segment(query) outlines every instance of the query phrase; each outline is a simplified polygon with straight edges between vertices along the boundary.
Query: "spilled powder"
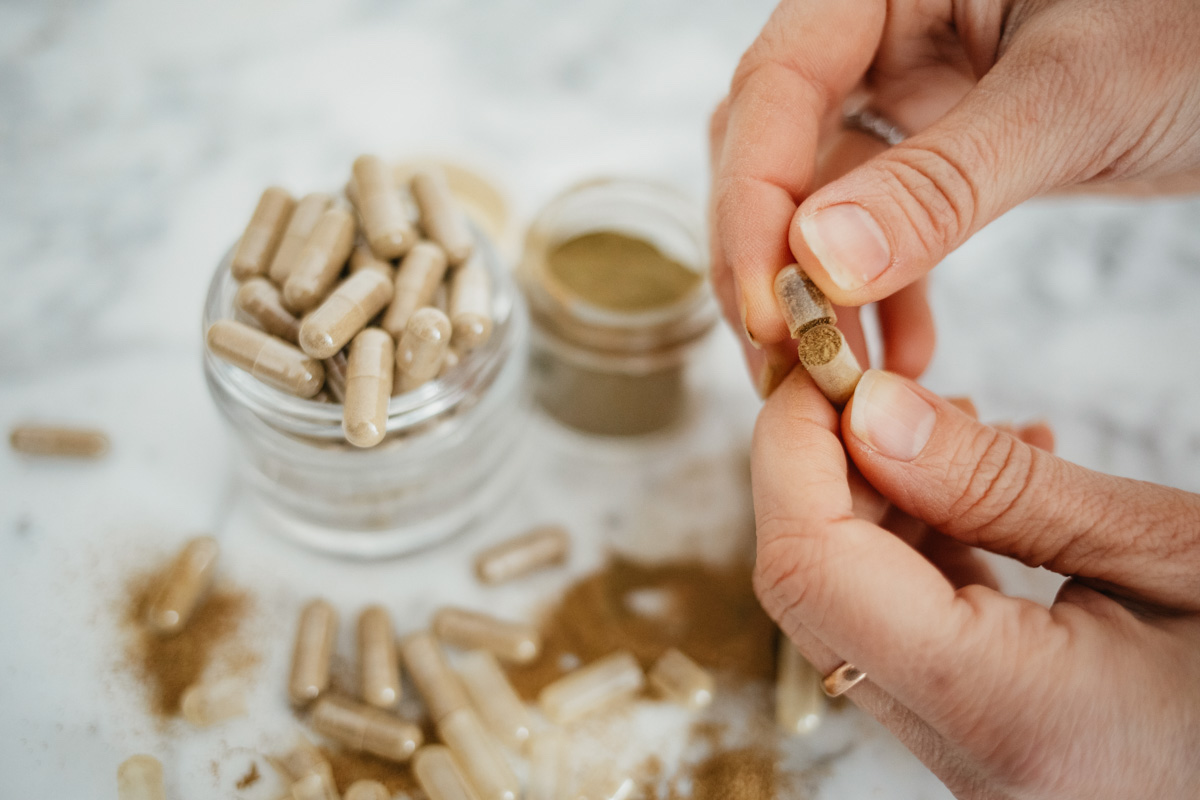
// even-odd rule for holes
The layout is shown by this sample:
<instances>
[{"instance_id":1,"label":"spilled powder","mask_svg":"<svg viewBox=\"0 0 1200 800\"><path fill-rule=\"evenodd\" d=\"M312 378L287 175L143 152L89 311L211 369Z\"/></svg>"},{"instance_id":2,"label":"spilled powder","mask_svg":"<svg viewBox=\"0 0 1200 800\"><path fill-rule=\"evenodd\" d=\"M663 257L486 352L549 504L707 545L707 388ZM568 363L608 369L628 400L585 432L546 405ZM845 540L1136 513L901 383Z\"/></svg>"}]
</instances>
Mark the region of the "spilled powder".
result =
<instances>
[{"instance_id":1,"label":"spilled powder","mask_svg":"<svg viewBox=\"0 0 1200 800\"><path fill-rule=\"evenodd\" d=\"M240 790L244 790L255 784L259 781L261 776L256 762L252 762L249 770L236 782L236 788Z\"/></svg>"},{"instance_id":2,"label":"spilled powder","mask_svg":"<svg viewBox=\"0 0 1200 800\"><path fill-rule=\"evenodd\" d=\"M358 753L335 748L319 747L321 753L331 766L335 784L340 792L345 792L352 783L361 780L374 780L383 784L393 796L402 792L412 797L424 797L419 788L410 766L381 759L368 754Z\"/></svg>"},{"instance_id":3,"label":"spilled powder","mask_svg":"<svg viewBox=\"0 0 1200 800\"><path fill-rule=\"evenodd\" d=\"M691 800L768 800L775 797L778 778L777 754L772 750L760 747L751 747L716 752L689 769L692 782ZM674 800L677 796L673 791L670 797Z\"/></svg>"}]
</instances>

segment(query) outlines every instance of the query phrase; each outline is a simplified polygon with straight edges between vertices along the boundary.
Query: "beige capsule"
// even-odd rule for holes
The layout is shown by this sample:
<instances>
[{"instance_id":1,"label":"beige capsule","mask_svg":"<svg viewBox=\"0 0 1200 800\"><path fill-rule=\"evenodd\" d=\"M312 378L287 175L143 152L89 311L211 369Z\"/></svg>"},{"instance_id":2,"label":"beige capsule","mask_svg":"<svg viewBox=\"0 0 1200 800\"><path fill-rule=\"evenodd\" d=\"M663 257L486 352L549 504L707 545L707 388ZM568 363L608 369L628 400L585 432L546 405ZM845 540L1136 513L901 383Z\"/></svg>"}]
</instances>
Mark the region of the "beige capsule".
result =
<instances>
[{"instance_id":1,"label":"beige capsule","mask_svg":"<svg viewBox=\"0 0 1200 800\"><path fill-rule=\"evenodd\" d=\"M314 310L306 316L300 328L299 341L302 351L315 358L326 359L337 353L391 301L394 286L387 278L375 271L364 271L352 275L344 281Z\"/></svg>"},{"instance_id":2,"label":"beige capsule","mask_svg":"<svg viewBox=\"0 0 1200 800\"><path fill-rule=\"evenodd\" d=\"M542 650L542 637L537 628L528 624L499 619L485 613L454 607L445 607L435 612L432 625L434 633L445 643L467 650L478 649L486 650L498 657L511 663L526 664L536 660Z\"/></svg>"},{"instance_id":3,"label":"beige capsule","mask_svg":"<svg viewBox=\"0 0 1200 800\"><path fill-rule=\"evenodd\" d=\"M246 712L246 688L242 681L235 678L226 678L215 681L198 683L187 688L182 694L180 709L185 720L196 727L208 727L236 717L243 716Z\"/></svg>"},{"instance_id":4,"label":"beige capsule","mask_svg":"<svg viewBox=\"0 0 1200 800\"><path fill-rule=\"evenodd\" d=\"M397 340L401 338L412 315L420 308L431 305L446 272L447 264L445 253L437 245L427 242L418 242L401 262L395 276L393 298L381 322L381 326Z\"/></svg>"},{"instance_id":5,"label":"beige capsule","mask_svg":"<svg viewBox=\"0 0 1200 800\"><path fill-rule=\"evenodd\" d=\"M318 305L335 283L353 248L355 232L354 216L341 208L331 207L324 212L300 253L283 287L283 298L287 306L298 312L304 312Z\"/></svg>"},{"instance_id":6,"label":"beige capsule","mask_svg":"<svg viewBox=\"0 0 1200 800\"><path fill-rule=\"evenodd\" d=\"M418 784L430 800L480 800L479 796L468 780L448 747L434 744L424 747L418 751L413 760L413 768Z\"/></svg>"},{"instance_id":7,"label":"beige capsule","mask_svg":"<svg viewBox=\"0 0 1200 800\"><path fill-rule=\"evenodd\" d=\"M802 333L819 324L835 325L837 318L833 305L821 291L795 263L780 271L774 280L774 291L778 306L790 331L792 338L799 338Z\"/></svg>"},{"instance_id":8,"label":"beige capsule","mask_svg":"<svg viewBox=\"0 0 1200 800\"><path fill-rule=\"evenodd\" d=\"M383 260L377 257L366 243L359 242L355 246L350 256L348 264L348 270L351 275L365 270L378 272L386 277L390 282L394 282L395 276L395 268L390 261Z\"/></svg>"},{"instance_id":9,"label":"beige capsule","mask_svg":"<svg viewBox=\"0 0 1200 800\"><path fill-rule=\"evenodd\" d=\"M386 709L394 708L401 700L401 689L398 656L392 622L386 610L382 606L374 605L363 610L358 619L358 655L363 701L373 706Z\"/></svg>"},{"instance_id":10,"label":"beige capsule","mask_svg":"<svg viewBox=\"0 0 1200 800\"><path fill-rule=\"evenodd\" d=\"M809 734L818 727L825 713L826 702L822 688L822 676L797 650L791 641L785 636L781 635L779 640L776 678L775 715L777 726L784 732L790 734Z\"/></svg>"},{"instance_id":11,"label":"beige capsule","mask_svg":"<svg viewBox=\"0 0 1200 800\"><path fill-rule=\"evenodd\" d=\"M390 167L379 157L372 155L362 155L353 163L353 173L356 205L363 224L364 234L372 250L379 258L388 259L397 258L410 250L417 240L417 233L405 210Z\"/></svg>"},{"instance_id":12,"label":"beige capsule","mask_svg":"<svg viewBox=\"0 0 1200 800\"><path fill-rule=\"evenodd\" d=\"M810 328L801 335L798 347L799 359L823 394L835 405L844 405L851 398L863 372L849 345L836 327L826 324L819 324Z\"/></svg>"},{"instance_id":13,"label":"beige capsule","mask_svg":"<svg viewBox=\"0 0 1200 800\"><path fill-rule=\"evenodd\" d=\"M312 774L319 774L325 776L332 782L332 767L320 750L302 734L297 736L297 742L295 747L279 756L269 756L268 760L281 775L291 783Z\"/></svg>"},{"instance_id":14,"label":"beige capsule","mask_svg":"<svg viewBox=\"0 0 1200 800\"><path fill-rule=\"evenodd\" d=\"M293 706L303 706L311 702L328 688L330 676L330 664L334 647L337 627L337 612L327 601L318 598L309 602L302 611L298 623L288 687L289 699Z\"/></svg>"},{"instance_id":15,"label":"beige capsule","mask_svg":"<svg viewBox=\"0 0 1200 800\"><path fill-rule=\"evenodd\" d=\"M469 702L457 676L451 669L437 640L429 632L423 631L406 636L400 643L401 654L406 668L435 723L454 711L469 707Z\"/></svg>"},{"instance_id":16,"label":"beige capsule","mask_svg":"<svg viewBox=\"0 0 1200 800\"><path fill-rule=\"evenodd\" d=\"M97 458L108 452L110 439L102 431L71 427L24 424L14 427L10 432L10 446L14 451L29 455L80 458Z\"/></svg>"},{"instance_id":17,"label":"beige capsule","mask_svg":"<svg viewBox=\"0 0 1200 800\"><path fill-rule=\"evenodd\" d=\"M306 195L297 203L266 274L277 286L283 286L299 258L304 246L323 214L332 204L332 198L327 194L318 192Z\"/></svg>"},{"instance_id":18,"label":"beige capsule","mask_svg":"<svg viewBox=\"0 0 1200 800\"><path fill-rule=\"evenodd\" d=\"M529 747L529 767L526 796L524 800L561 800L565 795L566 773L565 743L561 733L556 730L544 730L533 735Z\"/></svg>"},{"instance_id":19,"label":"beige capsule","mask_svg":"<svg viewBox=\"0 0 1200 800\"><path fill-rule=\"evenodd\" d=\"M543 712L555 724L566 724L601 709L632 698L643 688L645 678L642 669L632 654L627 651L618 651L595 661L566 675L542 689L537 700Z\"/></svg>"},{"instance_id":20,"label":"beige capsule","mask_svg":"<svg viewBox=\"0 0 1200 800\"><path fill-rule=\"evenodd\" d=\"M239 281L266 274L270 263L282 239L295 205L293 198L287 191L279 187L268 187L262 194L250 220L237 245L231 260L231 274Z\"/></svg>"},{"instance_id":21,"label":"beige capsule","mask_svg":"<svg viewBox=\"0 0 1200 800\"><path fill-rule=\"evenodd\" d=\"M633 779L625 775L610 775L588 783L572 794L572 800L629 800L635 796L637 785Z\"/></svg>"},{"instance_id":22,"label":"beige capsule","mask_svg":"<svg viewBox=\"0 0 1200 800\"><path fill-rule=\"evenodd\" d=\"M473 254L474 240L465 217L451 191L444 173L436 165L416 170L411 179L411 192L420 212L421 225L427 235L443 249L450 265L455 266L463 263Z\"/></svg>"},{"instance_id":23,"label":"beige capsule","mask_svg":"<svg viewBox=\"0 0 1200 800\"><path fill-rule=\"evenodd\" d=\"M351 344L347 365L343 420L343 431L347 441L357 447L372 447L382 441L387 431L388 408L392 390L395 353L391 337L383 330L376 328L367 328L358 333Z\"/></svg>"},{"instance_id":24,"label":"beige capsule","mask_svg":"<svg viewBox=\"0 0 1200 800\"><path fill-rule=\"evenodd\" d=\"M516 800L520 793L519 782L494 740L486 730L475 712L469 708L462 708L448 715L437 723L439 738L447 745L469 781L476 790L482 800Z\"/></svg>"},{"instance_id":25,"label":"beige capsule","mask_svg":"<svg viewBox=\"0 0 1200 800\"><path fill-rule=\"evenodd\" d=\"M296 347L278 338L245 324L231 320L219 320L208 329L206 340L208 349L216 356L248 372L261 381L283 392L306 398L313 397L321 390L325 377L323 365L318 361L309 357Z\"/></svg>"},{"instance_id":26,"label":"beige capsule","mask_svg":"<svg viewBox=\"0 0 1200 800\"><path fill-rule=\"evenodd\" d=\"M401 762L408 761L422 742L422 733L416 725L379 709L339 697L326 696L319 699L314 706L310 719L313 729L353 750L368 753L390 761Z\"/></svg>"},{"instance_id":27,"label":"beige capsule","mask_svg":"<svg viewBox=\"0 0 1200 800\"><path fill-rule=\"evenodd\" d=\"M396 348L396 366L415 387L435 377L440 369L445 353L449 347L451 334L451 324L446 315L435 307L420 308L412 315Z\"/></svg>"},{"instance_id":28,"label":"beige capsule","mask_svg":"<svg viewBox=\"0 0 1200 800\"><path fill-rule=\"evenodd\" d=\"M570 543L569 536L563 527L555 525L539 526L526 533L500 543L480 553L475 559L475 571L480 581L486 584L496 584L514 579L543 568L563 563L568 558Z\"/></svg>"},{"instance_id":29,"label":"beige capsule","mask_svg":"<svg viewBox=\"0 0 1200 800\"><path fill-rule=\"evenodd\" d=\"M299 779L291 785L290 792L292 800L340 800L335 784L331 775L314 773Z\"/></svg>"},{"instance_id":30,"label":"beige capsule","mask_svg":"<svg viewBox=\"0 0 1200 800\"><path fill-rule=\"evenodd\" d=\"M345 394L348 360L344 351L335 354L322 362L326 372L325 388L336 402L343 403L345 398Z\"/></svg>"},{"instance_id":31,"label":"beige capsule","mask_svg":"<svg viewBox=\"0 0 1200 800\"><path fill-rule=\"evenodd\" d=\"M166 800L162 763L155 757L145 754L138 754L130 757L119 765L117 771L117 792L118 800Z\"/></svg>"},{"instance_id":32,"label":"beige capsule","mask_svg":"<svg viewBox=\"0 0 1200 800\"><path fill-rule=\"evenodd\" d=\"M489 339L493 329L491 287L490 275L480 259L475 258L456 268L451 276L448 305L450 318L453 328L453 339L455 348L461 351L467 351L480 346Z\"/></svg>"},{"instance_id":33,"label":"beige capsule","mask_svg":"<svg viewBox=\"0 0 1200 800\"><path fill-rule=\"evenodd\" d=\"M529 710L517 693L493 654L483 650L476 650L467 654L459 663L459 674L467 694L480 719L500 742L515 750L521 750L527 743L531 735L533 722Z\"/></svg>"},{"instance_id":34,"label":"beige capsule","mask_svg":"<svg viewBox=\"0 0 1200 800\"><path fill-rule=\"evenodd\" d=\"M161 636L172 636L183 630L211 586L215 575L219 547L215 539L206 536L190 539L176 557L158 589L147 610L146 623L153 632Z\"/></svg>"},{"instance_id":35,"label":"beige capsule","mask_svg":"<svg viewBox=\"0 0 1200 800\"><path fill-rule=\"evenodd\" d=\"M387 789L385 785L377 781L368 779L360 779L350 785L343 795L343 800L391 800L391 794Z\"/></svg>"},{"instance_id":36,"label":"beige capsule","mask_svg":"<svg viewBox=\"0 0 1200 800\"><path fill-rule=\"evenodd\" d=\"M268 333L292 344L297 344L299 340L300 322L284 305L281 293L271 281L261 277L252 277L242 284L235 297L235 307L256 322L258 326Z\"/></svg>"},{"instance_id":37,"label":"beige capsule","mask_svg":"<svg viewBox=\"0 0 1200 800\"><path fill-rule=\"evenodd\" d=\"M670 648L657 660L647 674L648 682L663 696L690 709L696 710L705 707L711 703L714 695L715 683L712 674L678 649Z\"/></svg>"}]
</instances>

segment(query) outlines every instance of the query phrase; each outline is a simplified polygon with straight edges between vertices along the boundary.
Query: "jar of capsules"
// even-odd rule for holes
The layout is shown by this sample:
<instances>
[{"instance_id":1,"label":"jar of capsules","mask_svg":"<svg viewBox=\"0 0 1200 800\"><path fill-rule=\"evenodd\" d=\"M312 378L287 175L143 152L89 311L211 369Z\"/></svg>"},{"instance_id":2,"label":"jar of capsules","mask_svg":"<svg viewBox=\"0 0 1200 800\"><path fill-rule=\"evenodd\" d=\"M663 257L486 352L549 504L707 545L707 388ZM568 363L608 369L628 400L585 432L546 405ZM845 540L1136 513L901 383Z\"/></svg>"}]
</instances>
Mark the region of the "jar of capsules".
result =
<instances>
[{"instance_id":1,"label":"jar of capsules","mask_svg":"<svg viewBox=\"0 0 1200 800\"><path fill-rule=\"evenodd\" d=\"M402 272L438 249L425 242L398 257L399 269L385 258L374 258L362 239L349 260L349 277L339 274L323 302L309 309L291 309L292 332L273 330L272 317L257 315L265 306L279 311L281 297L294 298L287 283L274 290L265 276L236 279L241 243L216 267L202 315L207 344L203 359L207 386L234 435L242 479L269 526L288 538L332 554L364 558L396 555L430 546L458 532L499 503L521 472L522 441L528 414L526 395L528 320L524 303L489 238L472 225L473 255L462 264L439 267L447 277L426 282L426 296L397 332L389 328L389 315L406 290ZM491 293L484 305L491 332L480 344L460 351L446 350L420 380L414 379L423 346L416 321L425 315L446 320L438 306L453 315L455 271L484 270ZM343 347L335 335L331 345L320 322L328 307L361 309L357 335L333 356L324 358L321 347ZM369 305L378 280L355 279L357 267L368 262L397 287ZM250 337L257 337L245 356L228 353ZM442 337L453 341L461 331L442 322ZM292 211L292 225L298 221L307 197ZM306 246L321 237L319 221ZM340 296L361 289L351 303Z\"/></svg>"},{"instance_id":2,"label":"jar of capsules","mask_svg":"<svg viewBox=\"0 0 1200 800\"><path fill-rule=\"evenodd\" d=\"M654 183L630 179L598 179L575 185L552 200L539 212L528 231L517 276L527 299L532 323L531 354L533 392L540 407L563 424L581 432L611 436L632 436L665 430L685 416L689 397L689 357L717 321L717 309L708 284L708 262L700 215L695 206L675 190Z\"/></svg>"}]
</instances>

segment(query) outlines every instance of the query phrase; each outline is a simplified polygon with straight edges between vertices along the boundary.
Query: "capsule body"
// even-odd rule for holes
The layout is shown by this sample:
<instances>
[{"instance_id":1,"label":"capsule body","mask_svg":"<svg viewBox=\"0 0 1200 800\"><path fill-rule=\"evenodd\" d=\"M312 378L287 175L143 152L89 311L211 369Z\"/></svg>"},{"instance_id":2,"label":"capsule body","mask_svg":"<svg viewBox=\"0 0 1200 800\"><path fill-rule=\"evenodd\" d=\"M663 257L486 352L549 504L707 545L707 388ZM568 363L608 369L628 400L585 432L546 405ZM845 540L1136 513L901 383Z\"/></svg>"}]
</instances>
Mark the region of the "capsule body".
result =
<instances>
[{"instance_id":1,"label":"capsule body","mask_svg":"<svg viewBox=\"0 0 1200 800\"><path fill-rule=\"evenodd\" d=\"M456 268L450 280L450 291L448 305L450 319L452 323L455 348L461 351L466 351L484 344L490 336L493 328L491 305L491 280L487 270L479 259L474 259Z\"/></svg>"},{"instance_id":2,"label":"capsule body","mask_svg":"<svg viewBox=\"0 0 1200 800\"><path fill-rule=\"evenodd\" d=\"M14 427L10 433L10 445L13 450L27 455L72 457L79 458L96 458L105 454L109 448L109 439L102 431L88 429L26 424Z\"/></svg>"},{"instance_id":3,"label":"capsule body","mask_svg":"<svg viewBox=\"0 0 1200 800\"><path fill-rule=\"evenodd\" d=\"M529 740L532 730L532 718L529 710L518 695L494 656L487 651L477 650L470 653L460 662L459 671L463 686L481 721L501 743L515 750L521 750Z\"/></svg>"},{"instance_id":4,"label":"capsule body","mask_svg":"<svg viewBox=\"0 0 1200 800\"><path fill-rule=\"evenodd\" d=\"M519 781L473 710L464 708L447 715L437 725L439 736L448 747L470 783L475 789L482 800L516 800L520 792Z\"/></svg>"},{"instance_id":5,"label":"capsule body","mask_svg":"<svg viewBox=\"0 0 1200 800\"><path fill-rule=\"evenodd\" d=\"M166 796L163 778L163 769L159 760L147 754L139 754L130 757L120 764L117 771L117 792L118 800L165 800Z\"/></svg>"},{"instance_id":6,"label":"capsule body","mask_svg":"<svg viewBox=\"0 0 1200 800\"><path fill-rule=\"evenodd\" d=\"M374 780L362 779L355 782L349 786L343 796L342 800L391 800L391 794L383 784Z\"/></svg>"},{"instance_id":7,"label":"capsule body","mask_svg":"<svg viewBox=\"0 0 1200 800\"><path fill-rule=\"evenodd\" d=\"M182 631L213 582L219 550L217 542L212 537L197 537L187 542L172 564L147 611L147 625L155 633L161 636L172 636Z\"/></svg>"},{"instance_id":8,"label":"capsule body","mask_svg":"<svg viewBox=\"0 0 1200 800\"><path fill-rule=\"evenodd\" d=\"M233 678L226 678L216 681L196 684L185 690L181 698L181 712L185 720L197 727L207 727L246 714L246 691L242 682Z\"/></svg>"},{"instance_id":9,"label":"capsule body","mask_svg":"<svg viewBox=\"0 0 1200 800\"><path fill-rule=\"evenodd\" d=\"M414 758L413 769L418 783L430 800L480 800L479 795L468 781L449 749L443 745L434 745L423 747Z\"/></svg>"},{"instance_id":10,"label":"capsule body","mask_svg":"<svg viewBox=\"0 0 1200 800\"><path fill-rule=\"evenodd\" d=\"M348 442L358 447L371 447L382 441L386 434L388 410L392 387L395 356L391 337L380 328L366 328L353 339L347 364L343 419L343 431Z\"/></svg>"},{"instance_id":11,"label":"capsule body","mask_svg":"<svg viewBox=\"0 0 1200 800\"><path fill-rule=\"evenodd\" d=\"M376 605L365 608L358 619L358 651L362 694L365 702L376 707L386 709L394 708L401 698L401 689L398 657L392 623L387 612L383 607Z\"/></svg>"},{"instance_id":12,"label":"capsule body","mask_svg":"<svg viewBox=\"0 0 1200 800\"><path fill-rule=\"evenodd\" d=\"M318 774L314 773L299 779L291 785L290 790L292 800L339 800L335 785L331 775Z\"/></svg>"},{"instance_id":13,"label":"capsule body","mask_svg":"<svg viewBox=\"0 0 1200 800\"><path fill-rule=\"evenodd\" d=\"M337 614L333 607L323 599L314 599L304 607L299 620L293 654L289 684L289 699L294 706L304 706L317 698L328 687L330 674L330 663L334 646L337 626Z\"/></svg>"},{"instance_id":14,"label":"capsule body","mask_svg":"<svg viewBox=\"0 0 1200 800\"><path fill-rule=\"evenodd\" d=\"M306 317L300 329L300 347L310 356L320 359L329 358L342 349L392 299L393 285L387 278L375 271L368 270L352 275L343 282L314 310Z\"/></svg>"},{"instance_id":15,"label":"capsule body","mask_svg":"<svg viewBox=\"0 0 1200 800\"><path fill-rule=\"evenodd\" d=\"M568 555L570 543L566 530L560 526L550 525L536 528L524 534L491 547L479 554L475 562L475 571L480 581L486 584L502 583L525 575L533 571L564 562Z\"/></svg>"},{"instance_id":16,"label":"capsule body","mask_svg":"<svg viewBox=\"0 0 1200 800\"><path fill-rule=\"evenodd\" d=\"M775 713L777 726L784 732L790 734L809 734L818 727L823 717L826 703L822 689L822 676L796 649L792 642L781 634L779 644L776 679Z\"/></svg>"},{"instance_id":17,"label":"capsule body","mask_svg":"<svg viewBox=\"0 0 1200 800\"><path fill-rule=\"evenodd\" d=\"M314 730L337 741L354 750L369 753L388 760L399 762L407 761L421 743L423 738L420 729L411 723L378 709L340 697L326 696L319 699L313 708L310 720Z\"/></svg>"},{"instance_id":18,"label":"capsule body","mask_svg":"<svg viewBox=\"0 0 1200 800\"><path fill-rule=\"evenodd\" d=\"M862 374L862 370L850 347L836 327L826 324L817 324L803 333L800 338L798 348L799 359L818 387L830 402L840 406L849 401Z\"/></svg>"},{"instance_id":19,"label":"capsule body","mask_svg":"<svg viewBox=\"0 0 1200 800\"><path fill-rule=\"evenodd\" d=\"M308 238L312 233L322 215L332 205L332 198L324 193L311 193L302 198L296 205L281 240L268 269L268 276L276 285L281 286L286 282Z\"/></svg>"},{"instance_id":20,"label":"capsule body","mask_svg":"<svg viewBox=\"0 0 1200 800\"><path fill-rule=\"evenodd\" d=\"M403 373L411 389L437 376L445 354L449 347L451 334L451 325L445 314L436 308L426 307L416 311L409 320L404 333L397 345L396 354L397 368Z\"/></svg>"},{"instance_id":21,"label":"capsule body","mask_svg":"<svg viewBox=\"0 0 1200 800\"><path fill-rule=\"evenodd\" d=\"M320 391L325 377L323 365L281 339L242 323L231 320L219 320L209 327L206 339L208 348L214 355L248 372L261 381L283 392L306 398L312 397Z\"/></svg>"},{"instance_id":22,"label":"capsule body","mask_svg":"<svg viewBox=\"0 0 1200 800\"><path fill-rule=\"evenodd\" d=\"M457 677L449 666L437 641L430 633L422 631L408 636L402 640L400 647L403 661L413 682L425 703L431 717L435 723L454 711L469 707L469 702Z\"/></svg>"},{"instance_id":23,"label":"capsule body","mask_svg":"<svg viewBox=\"0 0 1200 800\"><path fill-rule=\"evenodd\" d=\"M418 242L401 261L395 277L393 298L381 322L381 326L397 340L401 338L412 315L420 308L431 305L447 269L447 261L444 252L435 244L428 242Z\"/></svg>"},{"instance_id":24,"label":"capsule body","mask_svg":"<svg viewBox=\"0 0 1200 800\"><path fill-rule=\"evenodd\" d=\"M268 187L262 194L253 214L236 247L231 262L231 271L234 278L240 281L251 277L265 274L282 238L295 204L293 199L287 191L279 187Z\"/></svg>"},{"instance_id":25,"label":"capsule body","mask_svg":"<svg viewBox=\"0 0 1200 800\"><path fill-rule=\"evenodd\" d=\"M603 708L631 698L641 690L644 684L644 673L636 660L628 651L618 651L593 662L570 673L544 688L539 695L539 705L547 717L556 724L566 724Z\"/></svg>"},{"instance_id":26,"label":"capsule body","mask_svg":"<svg viewBox=\"0 0 1200 800\"><path fill-rule=\"evenodd\" d=\"M270 758L272 763L291 783L312 774L319 774L325 776L332 785L332 767L319 750L305 736L299 735L296 746L281 756Z\"/></svg>"},{"instance_id":27,"label":"capsule body","mask_svg":"<svg viewBox=\"0 0 1200 800\"><path fill-rule=\"evenodd\" d=\"M373 155L363 155L356 159L353 165L356 204L362 221L365 236L373 252L381 259L391 259L404 255L417 241L416 231L406 213L397 188L394 183L392 170L382 159Z\"/></svg>"},{"instance_id":28,"label":"capsule body","mask_svg":"<svg viewBox=\"0 0 1200 800\"><path fill-rule=\"evenodd\" d=\"M355 231L354 219L347 211L332 206L324 212L300 253L283 287L283 297L287 306L298 312L304 312L314 307L323 299L335 282L353 247Z\"/></svg>"},{"instance_id":29,"label":"capsule body","mask_svg":"<svg viewBox=\"0 0 1200 800\"><path fill-rule=\"evenodd\" d=\"M534 735L531 739L529 747L529 772L525 800L559 800L566 795L564 770L565 762L565 749L562 736L558 731L546 730Z\"/></svg>"},{"instance_id":30,"label":"capsule body","mask_svg":"<svg viewBox=\"0 0 1200 800\"><path fill-rule=\"evenodd\" d=\"M457 205L443 172L434 166L417 170L411 178L411 191L420 211L421 225L428 237L439 245L445 253L451 266L463 264L471 255L474 247L474 241L464 215Z\"/></svg>"},{"instance_id":31,"label":"capsule body","mask_svg":"<svg viewBox=\"0 0 1200 800\"><path fill-rule=\"evenodd\" d=\"M695 710L711 704L714 695L715 683L713 676L689 657L674 647L666 651L656 662L647 674L648 682L665 697L688 708Z\"/></svg>"},{"instance_id":32,"label":"capsule body","mask_svg":"<svg viewBox=\"0 0 1200 800\"><path fill-rule=\"evenodd\" d=\"M282 297L275 285L265 278L253 277L244 282L237 292L235 299L235 307L251 318L266 332L291 344L297 344L299 340L300 322L284 305Z\"/></svg>"},{"instance_id":33,"label":"capsule body","mask_svg":"<svg viewBox=\"0 0 1200 800\"><path fill-rule=\"evenodd\" d=\"M370 270L375 271L386 277L390 281L394 282L395 276L395 269L390 262L379 258L374 254L369 245L361 242L356 244L350 255L348 266L348 270L351 275L364 270Z\"/></svg>"},{"instance_id":34,"label":"capsule body","mask_svg":"<svg viewBox=\"0 0 1200 800\"><path fill-rule=\"evenodd\" d=\"M774 282L774 291L778 305L793 338L799 338L802 333L817 324L835 325L837 317L832 304L823 293L796 264L792 264L778 273Z\"/></svg>"},{"instance_id":35,"label":"capsule body","mask_svg":"<svg viewBox=\"0 0 1200 800\"><path fill-rule=\"evenodd\" d=\"M435 613L432 624L434 632L443 642L467 650L480 649L485 650L506 661L519 664L527 664L537 659L542 649L541 635L537 628L531 625L499 619L483 613L454 607L444 607Z\"/></svg>"}]
</instances>

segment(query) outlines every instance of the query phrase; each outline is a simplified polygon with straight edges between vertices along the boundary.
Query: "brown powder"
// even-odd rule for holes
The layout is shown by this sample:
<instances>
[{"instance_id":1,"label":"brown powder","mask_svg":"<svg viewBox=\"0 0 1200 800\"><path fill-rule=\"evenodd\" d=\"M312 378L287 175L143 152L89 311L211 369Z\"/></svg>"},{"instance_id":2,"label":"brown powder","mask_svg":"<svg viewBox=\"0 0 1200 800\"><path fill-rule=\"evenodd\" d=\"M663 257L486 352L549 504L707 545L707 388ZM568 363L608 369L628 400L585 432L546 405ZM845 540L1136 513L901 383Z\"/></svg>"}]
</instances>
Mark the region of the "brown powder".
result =
<instances>
[{"instance_id":1,"label":"brown powder","mask_svg":"<svg viewBox=\"0 0 1200 800\"><path fill-rule=\"evenodd\" d=\"M395 763L366 754L325 747L319 747L320 751L330 764L338 791L343 793L350 785L359 780L374 780L383 784L392 795L404 792L414 800L425 797L420 790L409 764Z\"/></svg>"},{"instance_id":2,"label":"brown powder","mask_svg":"<svg viewBox=\"0 0 1200 800\"><path fill-rule=\"evenodd\" d=\"M248 771L236 782L236 788L240 790L244 790L255 784L259 781L261 776L256 762L252 762Z\"/></svg>"},{"instance_id":3,"label":"brown powder","mask_svg":"<svg viewBox=\"0 0 1200 800\"><path fill-rule=\"evenodd\" d=\"M667 306L681 299L698 287L703 280L700 273L667 256L647 240L614 231L600 231L576 236L556 246L548 255L547 266L549 273L569 291L592 304L616 311L640 311Z\"/></svg>"},{"instance_id":4,"label":"brown powder","mask_svg":"<svg viewBox=\"0 0 1200 800\"><path fill-rule=\"evenodd\" d=\"M750 747L716 752L690 769L692 781L691 800L770 800L775 797L778 780L778 755L774 750L761 747Z\"/></svg>"},{"instance_id":5,"label":"brown powder","mask_svg":"<svg viewBox=\"0 0 1200 800\"><path fill-rule=\"evenodd\" d=\"M809 366L820 366L828 363L834 359L842 346L842 337L838 329L830 325L822 324L811 328L802 335L799 341L798 350L799 357L802 363Z\"/></svg>"},{"instance_id":6,"label":"brown powder","mask_svg":"<svg viewBox=\"0 0 1200 800\"><path fill-rule=\"evenodd\" d=\"M543 621L544 651L539 660L528 666L508 666L508 673L521 696L532 700L543 687L561 676L575 659L584 664L619 649L629 649L646 668L671 646L679 649L701 664L739 680L765 679L773 675L773 640L775 628L753 594L750 565L716 567L699 562L644 564L616 557L603 569L573 583Z\"/></svg>"}]
</instances>

